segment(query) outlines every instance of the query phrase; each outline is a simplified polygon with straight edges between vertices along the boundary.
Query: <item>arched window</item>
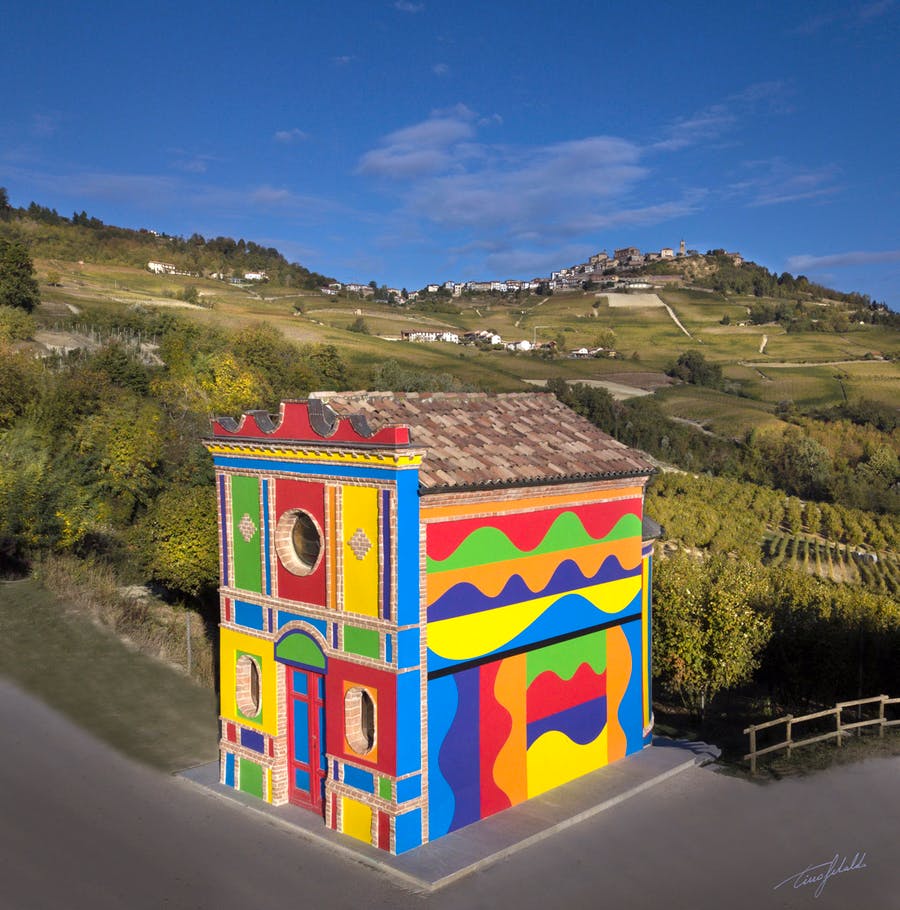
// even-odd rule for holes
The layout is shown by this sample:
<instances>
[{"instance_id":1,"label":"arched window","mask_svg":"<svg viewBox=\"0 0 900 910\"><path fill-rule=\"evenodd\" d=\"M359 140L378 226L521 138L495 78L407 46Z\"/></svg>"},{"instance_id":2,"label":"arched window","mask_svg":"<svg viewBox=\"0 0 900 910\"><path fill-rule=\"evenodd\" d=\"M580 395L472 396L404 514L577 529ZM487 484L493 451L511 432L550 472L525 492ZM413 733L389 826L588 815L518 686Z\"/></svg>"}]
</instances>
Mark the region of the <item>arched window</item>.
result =
<instances>
[{"instance_id":1,"label":"arched window","mask_svg":"<svg viewBox=\"0 0 900 910\"><path fill-rule=\"evenodd\" d=\"M254 719L260 714L261 706L260 670L257 661L252 657L246 654L242 654L238 658L236 666L236 701L239 711L245 718Z\"/></svg>"},{"instance_id":2,"label":"arched window","mask_svg":"<svg viewBox=\"0 0 900 910\"><path fill-rule=\"evenodd\" d=\"M375 703L370 693L365 688L353 687L348 690L345 697L344 709L345 719L345 736L348 744L352 751L359 755L364 755L370 752L375 744L375 726L376 718Z\"/></svg>"}]
</instances>

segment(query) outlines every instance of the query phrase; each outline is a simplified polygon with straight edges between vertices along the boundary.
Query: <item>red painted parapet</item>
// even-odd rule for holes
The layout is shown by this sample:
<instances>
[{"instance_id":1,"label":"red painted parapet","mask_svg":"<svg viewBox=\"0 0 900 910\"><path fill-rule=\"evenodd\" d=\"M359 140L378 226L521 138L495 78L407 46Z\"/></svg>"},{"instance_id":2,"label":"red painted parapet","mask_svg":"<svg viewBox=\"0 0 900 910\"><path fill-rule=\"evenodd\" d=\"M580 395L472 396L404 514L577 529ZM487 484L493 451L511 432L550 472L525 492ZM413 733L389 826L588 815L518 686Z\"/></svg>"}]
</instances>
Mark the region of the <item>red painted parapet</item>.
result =
<instances>
[{"instance_id":1,"label":"red painted parapet","mask_svg":"<svg viewBox=\"0 0 900 910\"><path fill-rule=\"evenodd\" d=\"M353 414L345 418L340 416L321 399L282 402L278 420L274 422L269 412L258 410L246 412L239 421L227 417L212 420L213 437L288 441L375 446L406 446L410 444L408 427L403 425L385 427L377 431L372 431L364 414Z\"/></svg>"}]
</instances>

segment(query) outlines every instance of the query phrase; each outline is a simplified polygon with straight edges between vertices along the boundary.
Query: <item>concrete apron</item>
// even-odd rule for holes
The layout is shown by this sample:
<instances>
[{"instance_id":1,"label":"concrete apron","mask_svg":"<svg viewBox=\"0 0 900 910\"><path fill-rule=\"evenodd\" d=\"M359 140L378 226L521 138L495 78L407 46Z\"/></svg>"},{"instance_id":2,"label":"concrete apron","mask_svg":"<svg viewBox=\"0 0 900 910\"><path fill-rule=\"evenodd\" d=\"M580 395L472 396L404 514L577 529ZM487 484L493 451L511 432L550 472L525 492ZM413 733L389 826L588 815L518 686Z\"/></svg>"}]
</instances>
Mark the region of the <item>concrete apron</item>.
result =
<instances>
[{"instance_id":1,"label":"concrete apron","mask_svg":"<svg viewBox=\"0 0 900 910\"><path fill-rule=\"evenodd\" d=\"M687 769L714 761L721 753L717 747L700 742L677 741L655 736L652 746L576 780L444 836L397 857L325 827L321 816L292 805L276 807L220 783L218 761L179 772L177 776L218 796L275 820L302 836L386 874L404 886L430 893L583 821Z\"/></svg>"}]
</instances>

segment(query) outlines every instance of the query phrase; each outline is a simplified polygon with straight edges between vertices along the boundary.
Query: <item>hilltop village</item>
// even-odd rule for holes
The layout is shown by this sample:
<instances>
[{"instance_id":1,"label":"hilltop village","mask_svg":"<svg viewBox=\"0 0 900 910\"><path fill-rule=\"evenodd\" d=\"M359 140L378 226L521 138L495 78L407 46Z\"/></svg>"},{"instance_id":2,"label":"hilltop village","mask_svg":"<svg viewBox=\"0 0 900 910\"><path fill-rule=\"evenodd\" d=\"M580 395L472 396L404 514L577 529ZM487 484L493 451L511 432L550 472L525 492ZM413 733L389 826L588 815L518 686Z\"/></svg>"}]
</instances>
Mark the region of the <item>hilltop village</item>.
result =
<instances>
[{"instance_id":1,"label":"hilltop village","mask_svg":"<svg viewBox=\"0 0 900 910\"><path fill-rule=\"evenodd\" d=\"M686 250L683 239L677 251L670 247L645 253L633 246L615 249L610 256L605 249L593 255L585 262L551 272L549 276L537 277L528 280L512 279L456 282L452 280L428 285L418 291L406 292L402 289L386 288L388 301L394 297L397 301L416 300L419 296L443 293L451 297L458 297L468 293L492 293L499 294L579 291L593 287L600 289L645 289L683 281L684 277L681 273L668 274L656 272L651 275L640 274L648 266L683 260L701 258L698 250ZM374 282L367 284L333 282L321 289L324 294L336 295L342 292L366 297L375 295L378 289ZM722 252L738 267L745 261L740 254Z\"/></svg>"}]
</instances>

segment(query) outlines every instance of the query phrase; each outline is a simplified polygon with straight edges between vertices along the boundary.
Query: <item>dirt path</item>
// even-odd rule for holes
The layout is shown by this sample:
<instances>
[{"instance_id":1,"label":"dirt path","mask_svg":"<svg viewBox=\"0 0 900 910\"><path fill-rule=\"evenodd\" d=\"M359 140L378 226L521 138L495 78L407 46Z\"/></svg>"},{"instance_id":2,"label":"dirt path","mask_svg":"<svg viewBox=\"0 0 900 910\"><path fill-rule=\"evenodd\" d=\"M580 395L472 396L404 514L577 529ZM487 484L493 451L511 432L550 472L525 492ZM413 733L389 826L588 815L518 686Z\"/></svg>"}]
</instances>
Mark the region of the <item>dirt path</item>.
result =
<instances>
[{"instance_id":1,"label":"dirt path","mask_svg":"<svg viewBox=\"0 0 900 910\"><path fill-rule=\"evenodd\" d=\"M611 308L664 308L672 320L687 337L693 337L681 322L670 306L665 303L657 294L625 294L608 293L601 295L606 297Z\"/></svg>"},{"instance_id":2,"label":"dirt path","mask_svg":"<svg viewBox=\"0 0 900 910\"><path fill-rule=\"evenodd\" d=\"M653 391L610 380L577 379L567 381L571 384L576 384L607 389L615 400L625 400L631 398L652 395ZM542 387L546 386L546 380L534 379L524 380L530 384Z\"/></svg>"},{"instance_id":3,"label":"dirt path","mask_svg":"<svg viewBox=\"0 0 900 910\"><path fill-rule=\"evenodd\" d=\"M739 365L754 368L766 367L797 368L820 366L835 366L868 363L882 363L885 361L875 360L866 360L862 358L848 360L792 362L786 361L738 361Z\"/></svg>"}]
</instances>

